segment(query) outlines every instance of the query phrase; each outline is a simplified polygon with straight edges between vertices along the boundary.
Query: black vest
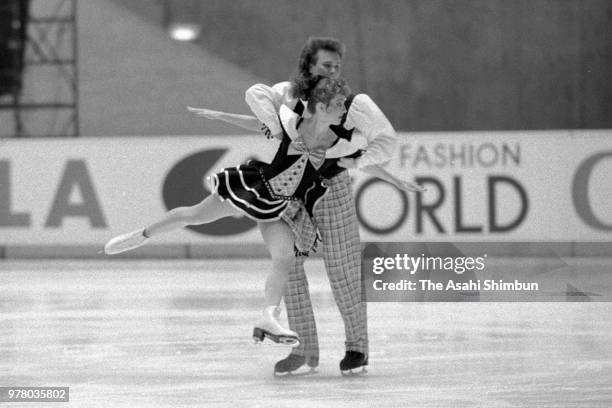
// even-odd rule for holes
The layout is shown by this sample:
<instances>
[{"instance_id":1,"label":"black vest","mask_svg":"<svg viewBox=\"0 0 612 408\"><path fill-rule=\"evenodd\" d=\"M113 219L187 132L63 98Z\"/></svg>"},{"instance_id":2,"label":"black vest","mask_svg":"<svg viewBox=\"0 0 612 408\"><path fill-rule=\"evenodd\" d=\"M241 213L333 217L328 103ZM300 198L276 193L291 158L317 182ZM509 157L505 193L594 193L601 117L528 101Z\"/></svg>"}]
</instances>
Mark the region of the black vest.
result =
<instances>
[{"instance_id":1,"label":"black vest","mask_svg":"<svg viewBox=\"0 0 612 408\"><path fill-rule=\"evenodd\" d=\"M332 145L333 147L341 138L350 142L355 128L349 130L344 127L348 114L350 108L354 98L355 94L350 94L345 101L345 105L346 111L341 120L340 124L336 125L330 125L330 129L339 137ZM332 159L326 159L319 171L323 178L329 179L339 174L347 169L337 165L339 158L334 158ZM299 98L293 110L300 118L297 123L302 120L305 107L302 101ZM363 152L359 150L345 157L350 158L357 158L361 156Z\"/></svg>"}]
</instances>

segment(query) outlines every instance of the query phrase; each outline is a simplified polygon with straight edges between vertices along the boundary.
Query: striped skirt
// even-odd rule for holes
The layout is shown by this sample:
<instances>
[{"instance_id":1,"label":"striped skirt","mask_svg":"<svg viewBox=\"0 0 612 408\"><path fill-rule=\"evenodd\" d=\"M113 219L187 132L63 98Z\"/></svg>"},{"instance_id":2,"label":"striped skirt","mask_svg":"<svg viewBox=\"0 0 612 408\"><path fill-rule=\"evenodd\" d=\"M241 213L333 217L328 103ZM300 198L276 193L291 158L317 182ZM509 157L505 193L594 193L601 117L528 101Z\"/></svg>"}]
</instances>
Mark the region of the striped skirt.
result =
<instances>
[{"instance_id":1,"label":"striped skirt","mask_svg":"<svg viewBox=\"0 0 612 408\"><path fill-rule=\"evenodd\" d=\"M238 209L251 219L258 222L267 222L282 220L288 224L294 235L295 251L296 255L306 255L315 250L319 239L319 234L313 219L309 215L301 201L297 199L292 200L273 198L259 169L266 163L250 162L248 164L235 167L226 168L208 178L209 184L212 192L217 194L224 201L229 201L231 205Z\"/></svg>"}]
</instances>

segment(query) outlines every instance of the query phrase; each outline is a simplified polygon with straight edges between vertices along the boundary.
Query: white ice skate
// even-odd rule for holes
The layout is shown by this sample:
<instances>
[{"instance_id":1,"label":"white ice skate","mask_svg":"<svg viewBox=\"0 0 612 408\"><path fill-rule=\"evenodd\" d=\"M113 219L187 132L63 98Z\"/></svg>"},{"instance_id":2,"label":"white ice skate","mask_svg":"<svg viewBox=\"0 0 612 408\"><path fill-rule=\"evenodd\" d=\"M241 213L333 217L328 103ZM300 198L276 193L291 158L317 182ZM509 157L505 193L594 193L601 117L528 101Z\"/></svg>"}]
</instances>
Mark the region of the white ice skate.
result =
<instances>
[{"instance_id":1,"label":"white ice skate","mask_svg":"<svg viewBox=\"0 0 612 408\"><path fill-rule=\"evenodd\" d=\"M133 231L129 233L123 234L111 239L105 246L104 249L105 254L110 255L118 254L127 251L137 248L144 245L149 238L144 236L144 229L138 229L140 230Z\"/></svg>"},{"instance_id":2,"label":"white ice skate","mask_svg":"<svg viewBox=\"0 0 612 408\"><path fill-rule=\"evenodd\" d=\"M266 337L276 343L287 345L295 346L299 345L299 338L296 332L285 328L281 326L278 320L280 316L280 307L268 306L263 310L263 318L259 323L255 325L253 332L253 339L257 342L262 342Z\"/></svg>"}]
</instances>

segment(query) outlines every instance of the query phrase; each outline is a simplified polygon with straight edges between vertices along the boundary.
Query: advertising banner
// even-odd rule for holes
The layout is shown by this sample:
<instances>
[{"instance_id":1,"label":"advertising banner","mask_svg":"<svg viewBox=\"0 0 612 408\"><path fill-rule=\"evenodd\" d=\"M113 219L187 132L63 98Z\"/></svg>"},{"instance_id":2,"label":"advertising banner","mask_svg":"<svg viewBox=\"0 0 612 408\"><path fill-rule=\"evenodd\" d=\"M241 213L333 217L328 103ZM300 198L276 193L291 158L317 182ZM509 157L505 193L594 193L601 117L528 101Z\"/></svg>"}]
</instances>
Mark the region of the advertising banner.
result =
<instances>
[{"instance_id":1,"label":"advertising banner","mask_svg":"<svg viewBox=\"0 0 612 408\"><path fill-rule=\"evenodd\" d=\"M612 239L612 131L539 131L529 132L401 133L397 151L386 169L405 179L414 179L428 189L423 194L407 193L357 170L351 170L357 210L363 241L593 241L606 242ZM115 235L148 225L172 208L196 204L209 194L206 177L224 167L237 165L249 159L271 160L278 142L255 135L239 136L198 136L78 138L74 139L4 139L0 141L0 245L51 244L55 245L102 244ZM209 224L170 232L156 241L169 244L243 243L262 242L255 223L243 217L231 217Z\"/></svg>"},{"instance_id":2,"label":"advertising banner","mask_svg":"<svg viewBox=\"0 0 612 408\"><path fill-rule=\"evenodd\" d=\"M482 241L608 241L612 238L612 131L542 131L538 132L491 132L403 134L395 156L388 169L392 173L407 177L413 177L429 190L422 194L402 194L378 181L360 178L356 186L357 205L365 235L371 240L381 236L390 241L429 240Z\"/></svg>"}]
</instances>

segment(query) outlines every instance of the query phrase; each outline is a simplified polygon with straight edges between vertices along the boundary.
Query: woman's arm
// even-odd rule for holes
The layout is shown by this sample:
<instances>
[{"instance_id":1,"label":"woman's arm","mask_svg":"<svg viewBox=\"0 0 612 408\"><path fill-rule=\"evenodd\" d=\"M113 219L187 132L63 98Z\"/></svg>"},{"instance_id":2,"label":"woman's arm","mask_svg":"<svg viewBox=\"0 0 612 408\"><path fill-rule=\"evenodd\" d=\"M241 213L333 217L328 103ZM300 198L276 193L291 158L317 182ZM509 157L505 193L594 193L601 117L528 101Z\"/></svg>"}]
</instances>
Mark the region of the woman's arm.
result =
<instances>
[{"instance_id":1,"label":"woman's arm","mask_svg":"<svg viewBox=\"0 0 612 408\"><path fill-rule=\"evenodd\" d=\"M188 106L187 109L191 112L199 116L205 117L212 120L218 120L249 130L256 132L266 131L265 126L254 116L230 113L202 108L196 108Z\"/></svg>"},{"instance_id":2,"label":"woman's arm","mask_svg":"<svg viewBox=\"0 0 612 408\"><path fill-rule=\"evenodd\" d=\"M422 192L427 190L424 187L418 184L413 182L400 179L389 173L385 169L378 165L368 165L370 166L365 166L359 169L376 177L386 181L392 184L401 190L409 191L414 192Z\"/></svg>"}]
</instances>

